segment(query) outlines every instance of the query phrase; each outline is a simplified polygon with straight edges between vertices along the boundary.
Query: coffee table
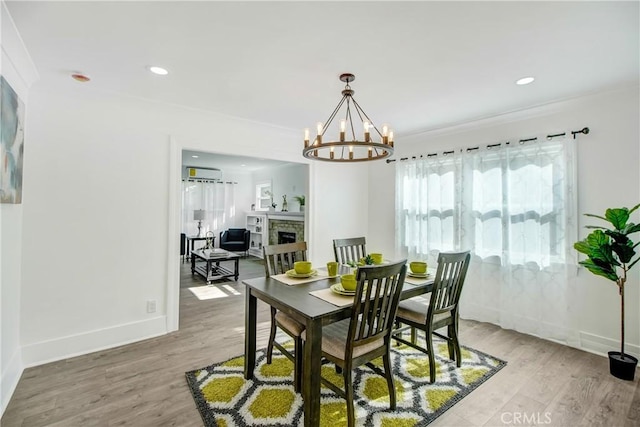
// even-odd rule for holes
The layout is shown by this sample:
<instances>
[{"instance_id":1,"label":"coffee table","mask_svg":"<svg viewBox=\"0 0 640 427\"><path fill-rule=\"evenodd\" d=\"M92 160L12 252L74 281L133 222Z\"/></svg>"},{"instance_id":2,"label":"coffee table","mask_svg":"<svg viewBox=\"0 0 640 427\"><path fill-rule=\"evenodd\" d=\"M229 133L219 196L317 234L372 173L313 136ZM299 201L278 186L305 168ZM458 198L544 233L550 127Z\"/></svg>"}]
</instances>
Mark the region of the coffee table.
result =
<instances>
[{"instance_id":1,"label":"coffee table","mask_svg":"<svg viewBox=\"0 0 640 427\"><path fill-rule=\"evenodd\" d=\"M201 249L191 252L191 268L192 274L197 273L205 278L208 284L212 281L224 278L233 277L237 282L239 273L239 263L240 255L222 249L216 248L213 250L207 250ZM220 264L230 262L234 263L233 269L229 266L224 266Z\"/></svg>"}]
</instances>

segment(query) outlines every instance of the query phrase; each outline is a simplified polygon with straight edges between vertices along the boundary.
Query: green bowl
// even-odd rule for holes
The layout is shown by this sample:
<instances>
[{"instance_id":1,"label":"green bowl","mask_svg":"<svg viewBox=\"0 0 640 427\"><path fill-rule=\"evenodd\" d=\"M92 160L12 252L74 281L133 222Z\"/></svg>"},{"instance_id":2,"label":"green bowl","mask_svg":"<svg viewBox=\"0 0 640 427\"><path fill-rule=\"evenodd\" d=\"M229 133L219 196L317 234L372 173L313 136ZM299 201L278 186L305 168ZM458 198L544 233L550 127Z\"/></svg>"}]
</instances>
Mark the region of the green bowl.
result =
<instances>
[{"instance_id":1,"label":"green bowl","mask_svg":"<svg viewBox=\"0 0 640 427\"><path fill-rule=\"evenodd\" d=\"M346 290L350 291L354 291L355 290L357 286L357 282L354 274L347 274L341 276L341 281L342 287Z\"/></svg>"},{"instance_id":2,"label":"green bowl","mask_svg":"<svg viewBox=\"0 0 640 427\"><path fill-rule=\"evenodd\" d=\"M309 261L299 261L294 263L294 269L297 274L307 274L311 272L312 268L312 263Z\"/></svg>"},{"instance_id":3,"label":"green bowl","mask_svg":"<svg viewBox=\"0 0 640 427\"><path fill-rule=\"evenodd\" d=\"M418 274L422 274L426 273L427 269L427 262L415 261L410 263L410 268L412 272Z\"/></svg>"}]
</instances>

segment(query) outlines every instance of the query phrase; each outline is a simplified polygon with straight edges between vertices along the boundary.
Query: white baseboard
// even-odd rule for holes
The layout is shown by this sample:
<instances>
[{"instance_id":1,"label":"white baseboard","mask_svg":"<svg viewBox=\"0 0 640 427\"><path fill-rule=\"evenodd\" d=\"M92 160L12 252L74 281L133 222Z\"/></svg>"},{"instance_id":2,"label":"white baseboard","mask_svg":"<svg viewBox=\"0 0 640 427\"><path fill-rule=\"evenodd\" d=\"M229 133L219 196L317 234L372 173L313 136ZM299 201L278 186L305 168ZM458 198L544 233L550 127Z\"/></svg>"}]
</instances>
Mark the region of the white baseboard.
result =
<instances>
[{"instance_id":1,"label":"white baseboard","mask_svg":"<svg viewBox=\"0 0 640 427\"><path fill-rule=\"evenodd\" d=\"M607 357L608 351L620 351L620 341L584 332L580 332L579 336L580 340L579 346L582 349L589 352ZM625 348L624 352L637 358L640 358L640 346L628 343L625 343Z\"/></svg>"},{"instance_id":2,"label":"white baseboard","mask_svg":"<svg viewBox=\"0 0 640 427\"><path fill-rule=\"evenodd\" d=\"M132 343L166 334L167 330L166 316L163 315L150 319L84 333L22 346L22 361L24 368L26 368L81 355Z\"/></svg>"},{"instance_id":3,"label":"white baseboard","mask_svg":"<svg viewBox=\"0 0 640 427\"><path fill-rule=\"evenodd\" d=\"M24 367L21 361L21 351L19 347L14 353L2 373L0 379L0 418L4 413L4 411L8 405L24 370Z\"/></svg>"}]
</instances>

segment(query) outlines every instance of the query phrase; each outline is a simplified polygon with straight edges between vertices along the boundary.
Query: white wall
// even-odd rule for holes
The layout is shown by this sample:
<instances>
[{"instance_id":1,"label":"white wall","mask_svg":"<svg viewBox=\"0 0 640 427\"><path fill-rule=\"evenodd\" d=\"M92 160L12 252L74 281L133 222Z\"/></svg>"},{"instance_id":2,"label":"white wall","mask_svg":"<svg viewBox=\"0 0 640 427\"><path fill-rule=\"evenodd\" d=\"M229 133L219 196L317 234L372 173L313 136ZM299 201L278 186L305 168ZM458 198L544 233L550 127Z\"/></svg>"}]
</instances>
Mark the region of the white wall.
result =
<instances>
[{"instance_id":1,"label":"white wall","mask_svg":"<svg viewBox=\"0 0 640 427\"><path fill-rule=\"evenodd\" d=\"M41 82L32 89L32 107L27 116L30 135L26 150L24 187L28 202L24 204L23 258L40 261L25 264L22 272L21 333L23 361L28 366L162 334L172 329L167 317L175 315L176 297L166 296L178 290L177 259L170 254L178 253L178 226L181 149L241 155L250 152L258 157L303 162L299 132L268 127L190 109L182 109L96 91L86 85L59 86L49 82ZM347 218L360 216L354 205L365 196L343 197L321 182L311 188L313 204L331 208L308 213L313 235L326 236L328 230L338 230L355 222ZM331 171L331 180L362 183L363 168L342 167ZM158 300L158 313L146 314L146 300ZM310 253L321 252L310 236ZM359 234L366 230L366 218L360 227ZM367 194L358 183L358 194Z\"/></svg>"},{"instance_id":2,"label":"white wall","mask_svg":"<svg viewBox=\"0 0 640 427\"><path fill-rule=\"evenodd\" d=\"M255 203L255 185L269 180L272 184L273 201L277 204L276 211L281 211L283 204L283 195L287 195L288 212L299 212L299 203L292 198L296 196L308 194L308 166L305 164L288 164L274 167L266 167L253 172L253 193L254 197L252 203ZM250 210L250 205L247 210Z\"/></svg>"},{"instance_id":3,"label":"white wall","mask_svg":"<svg viewBox=\"0 0 640 427\"><path fill-rule=\"evenodd\" d=\"M334 260L333 245L333 239L366 236L369 219L369 182L367 178L368 168L366 164L356 163L336 164L324 162L311 163L310 176L311 176L309 197L306 203L308 208L314 215L310 217L310 240L313 244L310 254L311 261L320 265Z\"/></svg>"},{"instance_id":4,"label":"white wall","mask_svg":"<svg viewBox=\"0 0 640 427\"><path fill-rule=\"evenodd\" d=\"M22 226L23 204L18 204L0 204L0 398L0 417L4 411L23 371L23 367L20 343L20 318L22 247ZM29 88L38 77L37 73L3 2L0 2L1 47L0 72L26 106L26 110L30 108ZM27 129L25 133L25 144L29 143L30 134ZM23 191L23 203L28 199L28 195ZM25 174L31 173L25 166Z\"/></svg>"},{"instance_id":5,"label":"white wall","mask_svg":"<svg viewBox=\"0 0 640 427\"><path fill-rule=\"evenodd\" d=\"M432 153L442 149L461 148L581 129L587 125L592 132L578 137L578 212L603 214L606 208L624 206L631 207L640 202L640 177L639 166L640 150L639 87L632 87L540 107L487 120L397 140L395 158ZM615 284L581 269L578 276L579 298L568 307L572 324L580 333L580 347L599 353L619 349L619 299ZM369 178L373 184L369 189L370 209L369 236L371 242L385 253L394 253L394 226L395 164L378 163L370 165ZM628 350L637 355L640 351L640 266L636 266L628 279L626 321ZM584 238L588 232L583 227L587 223L581 215L579 237ZM640 216L636 213L632 221L638 224ZM635 235L635 241L640 240L640 235Z\"/></svg>"},{"instance_id":6,"label":"white wall","mask_svg":"<svg viewBox=\"0 0 640 427\"><path fill-rule=\"evenodd\" d=\"M40 258L38 265L26 265L23 272L22 337L24 362L30 365L160 334L166 333L166 289L168 281L166 264L178 258L168 258L169 232L169 134L181 135L183 129L228 140L235 134L240 141L253 139L252 126L193 111L170 108L104 93L95 93L83 86L61 93L42 84L33 87L34 107L29 116L32 129L27 155L32 173L25 178L25 189L32 197L24 208L24 256L28 259ZM159 312L146 314L146 300L158 300ZM59 99L67 99L66 108L59 108ZM188 132L182 140L194 140ZM207 147L215 146L215 141L208 141Z\"/></svg>"}]
</instances>

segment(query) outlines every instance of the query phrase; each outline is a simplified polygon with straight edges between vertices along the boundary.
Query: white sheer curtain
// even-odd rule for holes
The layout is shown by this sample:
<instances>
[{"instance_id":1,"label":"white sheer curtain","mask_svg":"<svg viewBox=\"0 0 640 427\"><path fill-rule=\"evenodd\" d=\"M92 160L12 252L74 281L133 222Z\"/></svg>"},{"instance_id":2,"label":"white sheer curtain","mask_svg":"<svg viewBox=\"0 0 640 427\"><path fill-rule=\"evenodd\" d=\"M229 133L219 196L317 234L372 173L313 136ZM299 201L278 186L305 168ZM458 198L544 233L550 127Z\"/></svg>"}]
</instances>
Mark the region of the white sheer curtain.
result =
<instances>
[{"instance_id":1,"label":"white sheer curtain","mask_svg":"<svg viewBox=\"0 0 640 427\"><path fill-rule=\"evenodd\" d=\"M198 221L193 220L193 211L201 209L205 211L205 218L202 222L201 233L203 237L207 231L212 231L217 238L220 231L227 229L231 225L236 214L235 209L235 184L200 181L182 181L182 229L188 236L197 235L198 231L197 226Z\"/></svg>"},{"instance_id":2,"label":"white sheer curtain","mask_svg":"<svg viewBox=\"0 0 640 427\"><path fill-rule=\"evenodd\" d=\"M503 327L543 337L566 341L574 341L569 313L573 282L576 270L576 254L572 247L577 237L575 174L575 143L571 138L551 141L484 147L398 163L396 173L396 237L398 250L410 259L423 259L435 267L438 251L471 250L472 259L461 301L461 317L496 323Z\"/></svg>"}]
</instances>

